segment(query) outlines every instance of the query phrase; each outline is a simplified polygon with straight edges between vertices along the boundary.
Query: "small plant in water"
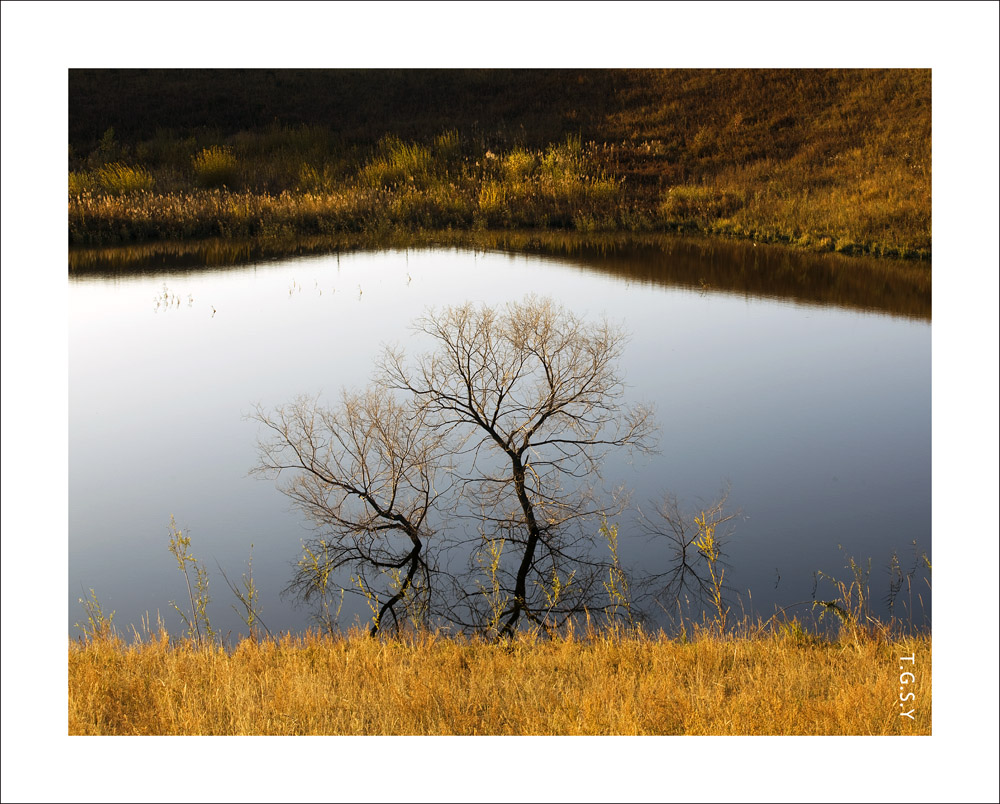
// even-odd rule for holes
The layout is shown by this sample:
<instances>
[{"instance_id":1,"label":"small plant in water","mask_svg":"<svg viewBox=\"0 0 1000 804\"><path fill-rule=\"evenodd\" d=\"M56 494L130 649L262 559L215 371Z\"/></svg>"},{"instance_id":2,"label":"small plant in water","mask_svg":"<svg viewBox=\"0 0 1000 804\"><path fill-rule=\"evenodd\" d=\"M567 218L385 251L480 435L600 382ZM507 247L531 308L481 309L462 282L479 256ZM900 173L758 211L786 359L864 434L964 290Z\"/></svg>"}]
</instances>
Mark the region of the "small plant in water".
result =
<instances>
[{"instance_id":1,"label":"small plant in water","mask_svg":"<svg viewBox=\"0 0 1000 804\"><path fill-rule=\"evenodd\" d=\"M168 529L170 533L169 549L176 559L180 570L185 577L190 605L190 613L185 612L172 600L169 604L180 614L188 628L188 635L201 644L205 638L214 639L214 632L211 627L206 607L210 601L207 571L190 552L191 539L181 528L177 527L174 516L171 515ZM195 582L192 587L190 568L194 571Z\"/></svg>"},{"instance_id":2,"label":"small plant in water","mask_svg":"<svg viewBox=\"0 0 1000 804\"><path fill-rule=\"evenodd\" d=\"M258 626L263 628L270 637L271 633L260 617L259 591L254 581L252 571L253 546L251 542L247 572L243 574L241 581L239 585L232 583L220 566L220 571L230 589L240 602L240 606L233 605L233 608L247 627L251 638L256 640Z\"/></svg>"},{"instance_id":3,"label":"small plant in water","mask_svg":"<svg viewBox=\"0 0 1000 804\"><path fill-rule=\"evenodd\" d=\"M371 621L372 625L370 632L373 635L377 633L380 625L380 601L378 593L371 588L366 582L364 578L359 575L351 578L352 583L357 586L361 595L365 600L372 613Z\"/></svg>"},{"instance_id":4,"label":"small plant in water","mask_svg":"<svg viewBox=\"0 0 1000 804\"><path fill-rule=\"evenodd\" d=\"M116 632L112 623L115 611L105 614L93 588L91 588L88 597L79 598L79 602L82 606L87 617L86 623L76 623L75 627L81 629L85 641L92 641L113 636Z\"/></svg>"},{"instance_id":5,"label":"small plant in water","mask_svg":"<svg viewBox=\"0 0 1000 804\"><path fill-rule=\"evenodd\" d=\"M499 577L499 568L506 539L484 539L485 552L481 549L477 555L477 561L484 569L489 580L488 587L478 580L476 582L480 592L486 601L489 609L485 630L489 635L495 635L499 633L501 626L501 621L506 609L507 598L502 589Z\"/></svg>"},{"instance_id":6,"label":"small plant in water","mask_svg":"<svg viewBox=\"0 0 1000 804\"><path fill-rule=\"evenodd\" d=\"M621 565L618 553L618 529L617 524L610 524L604 519L599 531L608 545L612 560L608 572L608 580L604 581L603 585L608 595L610 607L608 613L609 624L616 622L620 613L623 615L630 629L635 627L635 621L633 615L630 587L628 577Z\"/></svg>"},{"instance_id":7,"label":"small plant in water","mask_svg":"<svg viewBox=\"0 0 1000 804\"><path fill-rule=\"evenodd\" d=\"M303 555L298 562L299 572L309 580L303 594L305 600L318 600L318 610L314 618L327 633L333 634L337 629L345 592L343 587L339 588L339 599L335 608L333 607L330 580L335 563L330 554L329 545L325 542L319 542L316 551L303 544Z\"/></svg>"},{"instance_id":8,"label":"small plant in water","mask_svg":"<svg viewBox=\"0 0 1000 804\"><path fill-rule=\"evenodd\" d=\"M695 545L705 559L709 570L711 584L708 591L716 612L715 617L715 624L720 636L725 632L728 614L731 609L725 603L723 597L723 582L725 571L719 566L721 558L721 548L715 536L717 522L713 521L704 511L700 515L695 517L694 521L698 531L698 536L695 541Z\"/></svg>"},{"instance_id":9,"label":"small plant in water","mask_svg":"<svg viewBox=\"0 0 1000 804\"><path fill-rule=\"evenodd\" d=\"M834 614L839 621L842 629L856 641L877 623L871 615L869 601L870 594L869 581L871 570L871 559L864 565L855 560L854 556L849 556L847 566L852 576L850 582L842 581L822 571L816 573L817 580L827 580L837 592L837 598L828 600L813 600L813 609L820 609L819 618L820 622L827 614Z\"/></svg>"},{"instance_id":10,"label":"small plant in water","mask_svg":"<svg viewBox=\"0 0 1000 804\"><path fill-rule=\"evenodd\" d=\"M546 607L543 617L532 616L533 620L536 624L535 633L542 629L550 635L557 633L561 624L556 617L550 623L550 618L564 593L572 586L576 571L572 571L565 580L559 577L557 570L553 569L551 581L547 584L536 582L535 586L541 590L546 602Z\"/></svg>"}]
</instances>

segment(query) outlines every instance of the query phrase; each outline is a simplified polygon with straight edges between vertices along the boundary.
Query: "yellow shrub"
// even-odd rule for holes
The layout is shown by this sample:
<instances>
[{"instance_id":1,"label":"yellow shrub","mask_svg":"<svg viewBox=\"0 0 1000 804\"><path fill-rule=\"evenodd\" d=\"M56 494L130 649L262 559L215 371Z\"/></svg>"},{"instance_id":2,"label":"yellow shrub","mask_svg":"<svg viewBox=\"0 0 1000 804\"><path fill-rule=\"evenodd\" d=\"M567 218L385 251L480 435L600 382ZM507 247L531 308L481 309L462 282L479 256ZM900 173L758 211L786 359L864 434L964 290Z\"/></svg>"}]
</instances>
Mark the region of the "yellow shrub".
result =
<instances>
[{"instance_id":1,"label":"yellow shrub","mask_svg":"<svg viewBox=\"0 0 1000 804\"><path fill-rule=\"evenodd\" d=\"M517 181L522 180L530 175L535 165L535 156L522 149L516 148L507 155L503 160L503 168L505 177L509 181Z\"/></svg>"},{"instance_id":2,"label":"yellow shrub","mask_svg":"<svg viewBox=\"0 0 1000 804\"><path fill-rule=\"evenodd\" d=\"M479 208L481 213L491 219L503 213L506 209L507 196L506 189L501 183L493 181L487 181L482 186L479 193Z\"/></svg>"},{"instance_id":3,"label":"yellow shrub","mask_svg":"<svg viewBox=\"0 0 1000 804\"><path fill-rule=\"evenodd\" d=\"M101 189L109 193L124 193L138 191L148 191L153 189L154 183L152 175L144 167L131 167L117 162L101 167L97 172L97 182Z\"/></svg>"},{"instance_id":4,"label":"yellow shrub","mask_svg":"<svg viewBox=\"0 0 1000 804\"><path fill-rule=\"evenodd\" d=\"M197 182L201 187L213 187L232 186L236 183L237 171L237 160L228 147L212 146L204 149L192 159Z\"/></svg>"}]
</instances>

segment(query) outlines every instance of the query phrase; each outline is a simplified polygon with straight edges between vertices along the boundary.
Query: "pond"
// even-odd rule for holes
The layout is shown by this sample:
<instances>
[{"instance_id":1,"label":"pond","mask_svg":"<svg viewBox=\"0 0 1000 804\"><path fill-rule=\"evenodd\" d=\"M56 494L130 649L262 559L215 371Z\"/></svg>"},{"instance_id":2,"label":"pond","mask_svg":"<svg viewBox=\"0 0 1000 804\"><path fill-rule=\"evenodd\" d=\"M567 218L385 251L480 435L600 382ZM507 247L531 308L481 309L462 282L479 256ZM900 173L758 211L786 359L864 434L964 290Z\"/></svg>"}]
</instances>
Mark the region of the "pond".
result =
<instances>
[{"instance_id":1,"label":"pond","mask_svg":"<svg viewBox=\"0 0 1000 804\"><path fill-rule=\"evenodd\" d=\"M869 290L844 291L844 270L816 260L797 274L748 268L748 250L612 248L559 255L441 247L311 255L216 267L149 264L126 270L71 271L69 339L69 626L84 619L78 600L92 588L120 627L159 613L174 632L183 629L170 600L186 609L187 589L167 546L170 517L191 536L191 551L210 571L212 624L223 634L245 631L219 569L238 583L251 553L264 621L272 631L303 630L312 612L280 594L291 578L309 525L270 480L248 475L257 461L258 424L247 417L257 402L269 409L306 393L333 402L341 388L364 388L384 343L408 345L411 322L428 308L470 302L495 305L534 294L551 297L581 317L619 321L631 335L621 361L629 401L653 403L659 428L659 453L633 462L610 457L603 474L631 489L633 505L647 511L668 492L693 513L728 486L727 510L742 512L726 545L726 576L736 613L771 615L778 606L811 618L810 599L834 596L818 571L849 581L848 558L871 563L870 586L875 613L887 617L892 555L904 574L919 566L896 600L895 615L930 624L930 592L921 559L931 548L931 331L929 301L875 278ZM627 565L665 572L672 556L663 541L648 541L627 511L619 520L622 557ZM348 598L340 615L343 625L368 616L364 605Z\"/></svg>"}]
</instances>

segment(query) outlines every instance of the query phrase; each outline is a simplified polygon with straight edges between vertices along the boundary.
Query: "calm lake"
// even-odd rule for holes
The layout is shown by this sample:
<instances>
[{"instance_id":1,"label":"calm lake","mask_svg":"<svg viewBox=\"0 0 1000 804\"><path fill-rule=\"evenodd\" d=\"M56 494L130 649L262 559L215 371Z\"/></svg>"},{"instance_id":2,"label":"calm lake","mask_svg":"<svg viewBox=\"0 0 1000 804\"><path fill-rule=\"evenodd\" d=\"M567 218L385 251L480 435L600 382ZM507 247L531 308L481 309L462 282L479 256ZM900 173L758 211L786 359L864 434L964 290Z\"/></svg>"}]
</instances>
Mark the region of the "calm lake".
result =
<instances>
[{"instance_id":1,"label":"calm lake","mask_svg":"<svg viewBox=\"0 0 1000 804\"><path fill-rule=\"evenodd\" d=\"M159 611L172 631L183 630L169 600L186 607L187 589L167 546L170 516L191 534L191 551L210 570L212 624L221 633L245 631L219 569L238 582L253 548L253 577L260 590L263 621L273 630L301 630L310 624L310 610L279 596L292 574L308 524L270 480L249 477L257 458L258 424L246 418L256 402L270 408L307 393L333 402L342 387L364 387L383 344L409 342L411 322L428 308L470 301L497 304L533 294L552 297L577 314L621 322L631 334L622 362L630 400L653 403L660 428L659 453L648 458L607 461L606 479L630 487L633 504L645 509L669 491L691 512L730 485L728 508L743 512L728 543L726 580L746 611L764 614L813 598L816 570L849 580L848 556L871 562L873 608L885 617L893 552L905 574L931 546L931 328L929 304L874 277L868 286L846 290L843 268L816 268L756 271L741 247L729 251L614 249L563 255L437 248L341 253L207 268L194 259L182 268L156 260L128 270L71 271L69 341L69 626L85 618L78 601L92 587L121 628ZM671 556L666 544L647 541L627 514L618 520L624 561L648 570L667 569ZM898 597L896 615L929 624L931 607L926 572L920 568ZM340 618L343 626L368 615L364 604L347 599ZM820 578L816 597L831 598L834 590ZM809 604L791 610L811 618ZM781 266L797 260L781 251Z\"/></svg>"}]
</instances>

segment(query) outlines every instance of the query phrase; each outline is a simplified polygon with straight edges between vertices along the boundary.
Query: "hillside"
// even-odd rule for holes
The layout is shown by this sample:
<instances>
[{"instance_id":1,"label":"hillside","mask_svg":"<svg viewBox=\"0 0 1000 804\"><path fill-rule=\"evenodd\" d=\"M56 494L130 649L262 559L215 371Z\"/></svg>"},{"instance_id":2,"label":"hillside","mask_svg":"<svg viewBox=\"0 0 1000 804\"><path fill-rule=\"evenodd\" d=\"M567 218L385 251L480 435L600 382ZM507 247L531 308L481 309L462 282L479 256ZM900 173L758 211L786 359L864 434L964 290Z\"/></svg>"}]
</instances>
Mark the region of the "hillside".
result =
<instances>
[{"instance_id":1,"label":"hillside","mask_svg":"<svg viewBox=\"0 0 1000 804\"><path fill-rule=\"evenodd\" d=\"M600 231L692 230L848 253L929 258L931 251L931 78L929 70L71 70L70 75L70 243L91 244L209 236L256 237L276 228L307 234L385 229L548 228ZM222 189L237 196L219 204L204 196L205 190ZM121 195L145 194L141 203L122 204ZM191 211L174 212L180 194Z\"/></svg>"}]
</instances>

